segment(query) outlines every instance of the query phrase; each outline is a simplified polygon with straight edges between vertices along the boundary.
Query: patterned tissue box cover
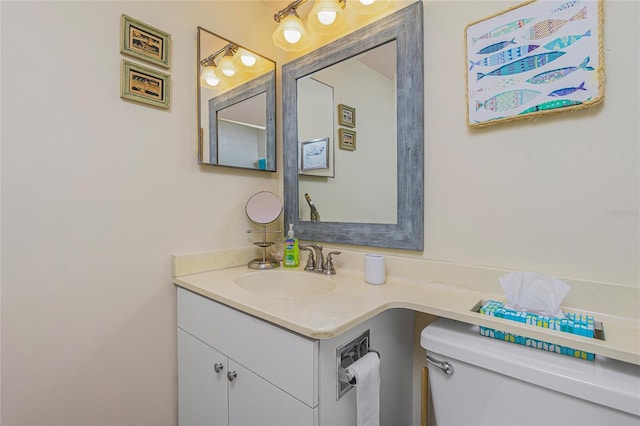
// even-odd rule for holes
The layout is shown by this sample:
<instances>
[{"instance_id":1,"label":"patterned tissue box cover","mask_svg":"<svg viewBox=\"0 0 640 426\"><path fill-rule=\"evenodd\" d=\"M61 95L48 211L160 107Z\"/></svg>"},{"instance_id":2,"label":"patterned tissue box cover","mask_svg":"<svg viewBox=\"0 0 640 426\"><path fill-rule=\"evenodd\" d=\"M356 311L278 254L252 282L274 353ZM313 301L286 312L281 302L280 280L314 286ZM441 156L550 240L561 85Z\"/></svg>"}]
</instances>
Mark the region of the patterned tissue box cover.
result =
<instances>
[{"instance_id":1,"label":"patterned tissue box cover","mask_svg":"<svg viewBox=\"0 0 640 426\"><path fill-rule=\"evenodd\" d=\"M515 321L536 326L588 337L595 337L593 316L566 313L564 318L560 318L513 310L505 308L503 303L490 300L483 305L478 312L482 314ZM504 332L488 327L480 326L480 335L519 344L560 354L591 361L595 359L595 354L539 340Z\"/></svg>"}]
</instances>

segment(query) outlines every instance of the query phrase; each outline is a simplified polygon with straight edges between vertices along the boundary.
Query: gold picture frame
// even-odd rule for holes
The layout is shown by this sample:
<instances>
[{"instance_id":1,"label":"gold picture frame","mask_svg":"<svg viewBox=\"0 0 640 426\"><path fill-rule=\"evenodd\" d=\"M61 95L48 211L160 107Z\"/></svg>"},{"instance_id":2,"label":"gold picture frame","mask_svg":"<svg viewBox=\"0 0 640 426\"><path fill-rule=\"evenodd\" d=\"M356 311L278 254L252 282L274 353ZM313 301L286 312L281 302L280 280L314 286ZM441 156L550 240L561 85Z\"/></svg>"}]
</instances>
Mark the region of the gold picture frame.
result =
<instances>
[{"instance_id":1,"label":"gold picture frame","mask_svg":"<svg viewBox=\"0 0 640 426\"><path fill-rule=\"evenodd\" d=\"M355 151L356 149L356 131L351 129L339 128L339 145L340 149Z\"/></svg>"},{"instance_id":2,"label":"gold picture frame","mask_svg":"<svg viewBox=\"0 0 640 426\"><path fill-rule=\"evenodd\" d=\"M121 98L130 100L142 103L164 109L168 109L170 105L170 75L133 63L123 59L121 66Z\"/></svg>"},{"instance_id":3,"label":"gold picture frame","mask_svg":"<svg viewBox=\"0 0 640 426\"><path fill-rule=\"evenodd\" d=\"M123 14L121 17L121 46L120 53L135 57L142 60L152 63L164 68L170 69L170 53L171 35L163 31Z\"/></svg>"},{"instance_id":4,"label":"gold picture frame","mask_svg":"<svg viewBox=\"0 0 640 426\"><path fill-rule=\"evenodd\" d=\"M356 127L356 109L352 107L342 104L338 104L338 121L340 125L352 128Z\"/></svg>"}]
</instances>

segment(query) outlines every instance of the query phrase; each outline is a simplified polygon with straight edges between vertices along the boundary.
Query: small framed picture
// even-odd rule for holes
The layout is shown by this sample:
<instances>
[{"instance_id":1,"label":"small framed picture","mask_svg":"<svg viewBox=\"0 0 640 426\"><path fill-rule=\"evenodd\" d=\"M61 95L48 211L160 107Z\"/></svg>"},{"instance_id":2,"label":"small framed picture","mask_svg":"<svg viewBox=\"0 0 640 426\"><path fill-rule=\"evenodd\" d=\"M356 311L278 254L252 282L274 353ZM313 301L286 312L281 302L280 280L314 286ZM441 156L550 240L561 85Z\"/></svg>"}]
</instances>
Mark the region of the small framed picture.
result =
<instances>
[{"instance_id":1,"label":"small framed picture","mask_svg":"<svg viewBox=\"0 0 640 426\"><path fill-rule=\"evenodd\" d=\"M127 99L165 109L168 109L170 104L170 76L167 74L133 63L122 59L121 74L121 98Z\"/></svg>"},{"instance_id":2,"label":"small framed picture","mask_svg":"<svg viewBox=\"0 0 640 426\"><path fill-rule=\"evenodd\" d=\"M338 104L338 118L339 124L347 127L354 128L356 125L356 112L355 108L342 104Z\"/></svg>"},{"instance_id":3,"label":"small framed picture","mask_svg":"<svg viewBox=\"0 0 640 426\"><path fill-rule=\"evenodd\" d=\"M340 148L345 150L356 151L356 131L350 129L340 128L339 131L339 144Z\"/></svg>"},{"instance_id":4,"label":"small framed picture","mask_svg":"<svg viewBox=\"0 0 640 426\"><path fill-rule=\"evenodd\" d=\"M302 171L321 169L329 169L329 137L326 138L318 139L302 142L301 143L301 156L300 167Z\"/></svg>"},{"instance_id":5,"label":"small framed picture","mask_svg":"<svg viewBox=\"0 0 640 426\"><path fill-rule=\"evenodd\" d=\"M135 19L123 14L121 17L121 46L120 53L132 56L152 63L164 68L170 68L170 46L171 36L167 33Z\"/></svg>"}]
</instances>

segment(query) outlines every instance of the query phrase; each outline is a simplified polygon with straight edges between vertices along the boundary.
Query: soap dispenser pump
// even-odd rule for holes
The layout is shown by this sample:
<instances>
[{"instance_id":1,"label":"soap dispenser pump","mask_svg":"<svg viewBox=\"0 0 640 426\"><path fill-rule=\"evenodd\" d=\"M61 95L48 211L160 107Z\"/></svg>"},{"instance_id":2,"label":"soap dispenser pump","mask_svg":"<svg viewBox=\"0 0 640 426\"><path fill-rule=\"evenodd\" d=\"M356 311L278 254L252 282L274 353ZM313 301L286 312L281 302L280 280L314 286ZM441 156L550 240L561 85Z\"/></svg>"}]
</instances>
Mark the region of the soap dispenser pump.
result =
<instances>
[{"instance_id":1,"label":"soap dispenser pump","mask_svg":"<svg viewBox=\"0 0 640 426\"><path fill-rule=\"evenodd\" d=\"M298 267L299 265L299 249L298 240L294 237L293 224L289 224L289 230L287 234L287 238L285 242L284 266L289 268Z\"/></svg>"}]
</instances>

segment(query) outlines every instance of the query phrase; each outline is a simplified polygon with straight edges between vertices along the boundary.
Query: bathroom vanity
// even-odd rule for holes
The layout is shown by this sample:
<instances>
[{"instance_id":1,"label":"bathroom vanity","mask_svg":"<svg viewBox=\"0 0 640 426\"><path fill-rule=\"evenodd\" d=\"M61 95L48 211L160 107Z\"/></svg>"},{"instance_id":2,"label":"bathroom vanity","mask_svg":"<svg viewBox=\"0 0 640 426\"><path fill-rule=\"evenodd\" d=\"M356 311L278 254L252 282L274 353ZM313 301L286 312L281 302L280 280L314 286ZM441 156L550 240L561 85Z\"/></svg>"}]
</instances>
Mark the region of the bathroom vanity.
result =
<instances>
[{"instance_id":1,"label":"bathroom vanity","mask_svg":"<svg viewBox=\"0 0 640 426\"><path fill-rule=\"evenodd\" d=\"M338 381L339 366L336 350L346 342L354 341L361 346L370 346L381 354L381 419L384 424L411 424L413 312L405 310L391 310L366 321L339 336L324 340L312 339L284 329L182 288L177 288L178 324L179 425L320 425L355 424L355 389ZM345 347L342 359L353 357L359 348Z\"/></svg>"},{"instance_id":2,"label":"bathroom vanity","mask_svg":"<svg viewBox=\"0 0 640 426\"><path fill-rule=\"evenodd\" d=\"M264 424L291 424L310 425L317 424L317 391L313 386L317 381L317 356L318 342L293 334L183 289L178 289L179 425Z\"/></svg>"},{"instance_id":3,"label":"bathroom vanity","mask_svg":"<svg viewBox=\"0 0 640 426\"><path fill-rule=\"evenodd\" d=\"M385 285L370 285L364 282L362 271L363 253L346 250L336 259L337 276L327 277L300 269L288 270L252 271L245 265L256 255L254 248L173 257L173 282L177 286L179 365L179 424L304 424L315 425L355 423L357 386L340 397L336 349L369 331L371 348L380 353L381 399L381 424L412 424L413 374L413 315L415 311L498 329L572 347L633 364L640 364L639 342L640 334L637 318L637 289L620 288L617 295L603 290L612 286L588 282L567 281L573 288L563 309L576 312L588 311L604 324L606 340L592 339L478 314L472 308L481 300L500 299L498 277L508 272L386 255L387 279ZM582 297L582 293L602 295L598 299L599 311L589 304L592 297ZM253 285L261 280L263 286Z\"/></svg>"}]
</instances>

